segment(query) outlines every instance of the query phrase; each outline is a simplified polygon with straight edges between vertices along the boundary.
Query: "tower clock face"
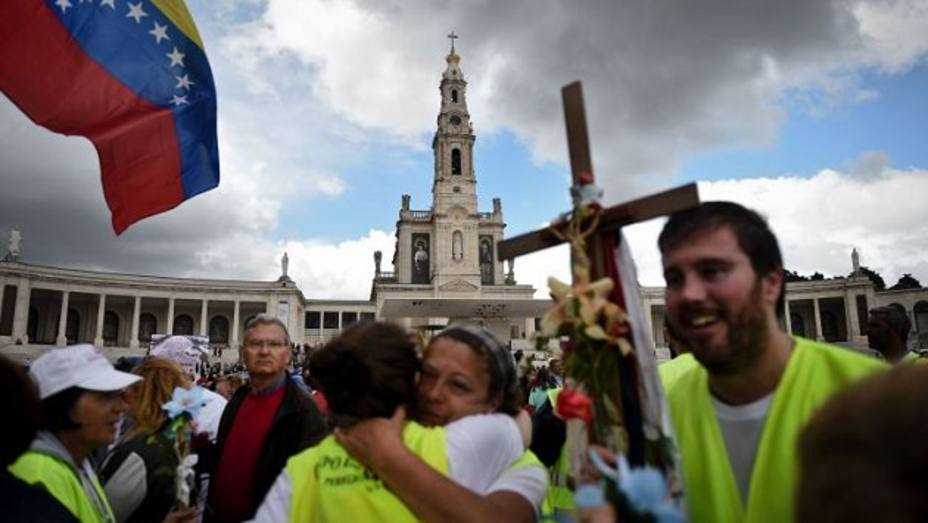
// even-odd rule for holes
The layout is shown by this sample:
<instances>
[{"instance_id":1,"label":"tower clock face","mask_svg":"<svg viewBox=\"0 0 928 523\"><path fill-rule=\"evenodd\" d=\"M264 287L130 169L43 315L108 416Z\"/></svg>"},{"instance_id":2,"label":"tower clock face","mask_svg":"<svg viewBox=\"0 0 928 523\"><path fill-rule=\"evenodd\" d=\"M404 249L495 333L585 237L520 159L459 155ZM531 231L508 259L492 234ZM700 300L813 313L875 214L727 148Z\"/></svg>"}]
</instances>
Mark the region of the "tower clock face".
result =
<instances>
[{"instance_id":1,"label":"tower clock face","mask_svg":"<svg viewBox=\"0 0 928 523\"><path fill-rule=\"evenodd\" d=\"M461 118L457 115L452 115L450 118L450 124L456 126L460 125L461 123Z\"/></svg>"}]
</instances>

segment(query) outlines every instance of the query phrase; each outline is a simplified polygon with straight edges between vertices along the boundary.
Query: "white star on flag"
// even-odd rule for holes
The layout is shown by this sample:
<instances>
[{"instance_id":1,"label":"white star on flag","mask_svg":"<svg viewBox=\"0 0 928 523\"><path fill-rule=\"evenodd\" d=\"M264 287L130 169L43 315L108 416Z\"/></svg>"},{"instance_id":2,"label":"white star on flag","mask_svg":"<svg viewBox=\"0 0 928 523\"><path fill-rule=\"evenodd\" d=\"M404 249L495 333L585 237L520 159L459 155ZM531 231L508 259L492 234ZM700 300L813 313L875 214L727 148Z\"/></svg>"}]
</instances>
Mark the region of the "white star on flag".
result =
<instances>
[{"instance_id":1,"label":"white star on flag","mask_svg":"<svg viewBox=\"0 0 928 523\"><path fill-rule=\"evenodd\" d=\"M188 74L181 76L175 76L178 82L175 88L183 88L189 90L190 86L195 83L189 79Z\"/></svg>"},{"instance_id":2,"label":"white star on flag","mask_svg":"<svg viewBox=\"0 0 928 523\"><path fill-rule=\"evenodd\" d=\"M166 54L171 60L170 66L178 65L183 67L183 59L185 56L185 54L179 52L176 47L174 47L172 53Z\"/></svg>"},{"instance_id":3,"label":"white star on flag","mask_svg":"<svg viewBox=\"0 0 928 523\"><path fill-rule=\"evenodd\" d=\"M101 0L100 5L103 6L108 6L115 10L115 6L114 1L116 0Z\"/></svg>"},{"instance_id":4,"label":"white star on flag","mask_svg":"<svg viewBox=\"0 0 928 523\"><path fill-rule=\"evenodd\" d=\"M148 33L155 37L156 43L160 43L161 39L170 39L167 34L167 25L161 26L155 20L153 29Z\"/></svg>"},{"instance_id":5,"label":"white star on flag","mask_svg":"<svg viewBox=\"0 0 928 523\"><path fill-rule=\"evenodd\" d=\"M148 15L143 11L141 2L135 4L129 3L130 12L125 16L134 19L137 24L140 23L140 19Z\"/></svg>"},{"instance_id":6,"label":"white star on flag","mask_svg":"<svg viewBox=\"0 0 928 523\"><path fill-rule=\"evenodd\" d=\"M56 0L55 5L59 6L61 8L62 12L66 12L67 8L72 7L72 5L69 0Z\"/></svg>"},{"instance_id":7,"label":"white star on flag","mask_svg":"<svg viewBox=\"0 0 928 523\"><path fill-rule=\"evenodd\" d=\"M176 106L178 106L184 104L189 104L189 103L185 94L185 96L180 96L174 95L172 98L171 103L172 103Z\"/></svg>"}]
</instances>

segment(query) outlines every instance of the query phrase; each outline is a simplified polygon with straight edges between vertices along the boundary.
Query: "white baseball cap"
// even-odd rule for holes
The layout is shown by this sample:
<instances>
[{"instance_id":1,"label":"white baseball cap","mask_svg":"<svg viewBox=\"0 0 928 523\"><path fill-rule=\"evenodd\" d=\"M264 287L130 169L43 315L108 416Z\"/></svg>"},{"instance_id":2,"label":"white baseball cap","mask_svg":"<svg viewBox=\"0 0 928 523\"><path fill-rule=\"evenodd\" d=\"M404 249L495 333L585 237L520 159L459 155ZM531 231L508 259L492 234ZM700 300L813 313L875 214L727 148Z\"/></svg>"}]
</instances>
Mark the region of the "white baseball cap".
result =
<instances>
[{"instance_id":1,"label":"white baseball cap","mask_svg":"<svg viewBox=\"0 0 928 523\"><path fill-rule=\"evenodd\" d=\"M81 344L48 351L33 362L30 366L29 372L38 387L41 400L68 388L73 387L96 391L113 391L122 389L140 380L140 376L115 370L111 363L90 344Z\"/></svg>"}]
</instances>

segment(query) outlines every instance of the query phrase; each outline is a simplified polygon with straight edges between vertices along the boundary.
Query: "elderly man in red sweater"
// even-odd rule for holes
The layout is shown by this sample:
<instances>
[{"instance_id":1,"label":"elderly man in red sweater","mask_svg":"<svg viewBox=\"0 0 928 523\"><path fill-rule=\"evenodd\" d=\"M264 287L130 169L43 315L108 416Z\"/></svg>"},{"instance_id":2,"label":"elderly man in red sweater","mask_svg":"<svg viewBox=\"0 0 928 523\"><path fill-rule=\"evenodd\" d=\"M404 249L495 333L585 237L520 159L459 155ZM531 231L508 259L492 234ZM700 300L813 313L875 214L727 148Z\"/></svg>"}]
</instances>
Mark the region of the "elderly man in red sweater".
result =
<instances>
[{"instance_id":1,"label":"elderly man in red sweater","mask_svg":"<svg viewBox=\"0 0 928 523\"><path fill-rule=\"evenodd\" d=\"M234 522L251 519L275 479L291 456L319 442L327 433L326 422L309 394L292 381L287 371L290 359L290 339L285 325L276 317L260 315L246 324L241 355L250 380L235 391L223 413L214 450L207 508L205 520L211 522Z\"/></svg>"}]
</instances>

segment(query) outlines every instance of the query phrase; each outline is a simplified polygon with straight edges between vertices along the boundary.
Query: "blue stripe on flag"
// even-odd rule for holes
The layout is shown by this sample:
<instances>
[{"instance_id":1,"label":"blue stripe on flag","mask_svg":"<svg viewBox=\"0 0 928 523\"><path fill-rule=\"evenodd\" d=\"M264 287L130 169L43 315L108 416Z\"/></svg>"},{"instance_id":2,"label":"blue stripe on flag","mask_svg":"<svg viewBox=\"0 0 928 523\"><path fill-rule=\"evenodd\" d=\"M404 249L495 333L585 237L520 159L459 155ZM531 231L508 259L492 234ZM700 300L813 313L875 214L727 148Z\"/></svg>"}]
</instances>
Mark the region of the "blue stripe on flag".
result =
<instances>
[{"instance_id":1,"label":"blue stripe on flag","mask_svg":"<svg viewBox=\"0 0 928 523\"><path fill-rule=\"evenodd\" d=\"M219 168L216 126L216 92L210 67L205 53L152 4L146 1L113 0L113 8L98 1L64 0L46 0L46 4L58 17L88 56L141 97L155 105L172 110L180 147L184 196L187 199L217 186L219 181ZM158 39L152 31L159 32L162 26L168 38ZM185 76L191 83L188 90L180 84ZM144 15L127 16L140 8ZM186 103L175 103L182 99L174 97L185 97ZM62 9L61 3L72 5Z\"/></svg>"}]
</instances>

